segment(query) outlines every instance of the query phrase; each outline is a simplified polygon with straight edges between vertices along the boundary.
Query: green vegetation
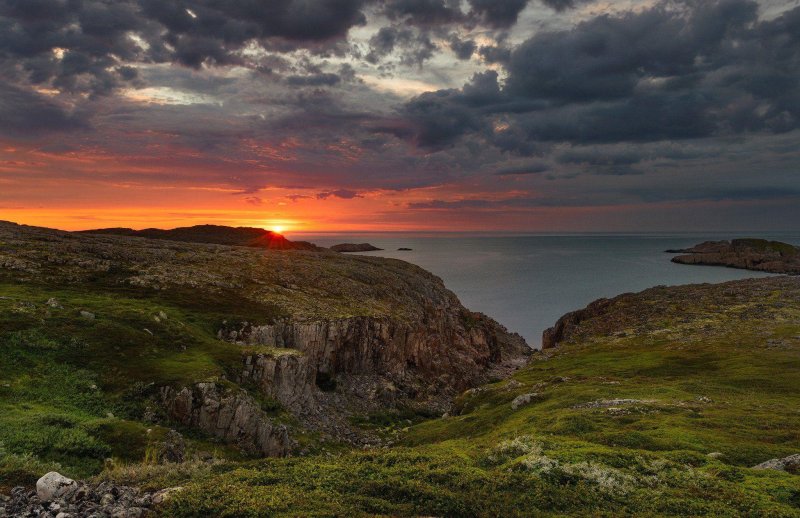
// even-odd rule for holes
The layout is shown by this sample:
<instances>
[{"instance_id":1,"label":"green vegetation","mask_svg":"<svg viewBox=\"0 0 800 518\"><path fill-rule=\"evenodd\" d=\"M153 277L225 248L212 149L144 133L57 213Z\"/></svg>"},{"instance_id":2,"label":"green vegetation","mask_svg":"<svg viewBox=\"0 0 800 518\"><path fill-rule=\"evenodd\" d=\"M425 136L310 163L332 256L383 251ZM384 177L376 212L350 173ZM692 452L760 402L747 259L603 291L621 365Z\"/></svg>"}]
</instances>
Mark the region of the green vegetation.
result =
<instances>
[{"instance_id":1,"label":"green vegetation","mask_svg":"<svg viewBox=\"0 0 800 518\"><path fill-rule=\"evenodd\" d=\"M241 362L238 348L215 338L209 323L220 317L216 312L206 314L140 297L127 297L97 289L87 290L75 286L58 289L32 285L17 285L0 283L0 485L6 488L18 483L29 483L40 476L42 465L58 465L61 472L81 478L100 472L109 460L125 463L144 461L149 446L162 439L166 430L143 420L148 411L159 417L159 407L153 403L157 386L184 385L198 380L215 378L233 370ZM216 450L229 457L231 452L225 446L208 444L202 437L196 437L190 447Z\"/></svg>"},{"instance_id":2,"label":"green vegetation","mask_svg":"<svg viewBox=\"0 0 800 518\"><path fill-rule=\"evenodd\" d=\"M56 470L70 477L100 477L153 490L171 486L184 486L160 511L167 516L544 516L582 515L800 516L800 474L751 469L760 462L800 452L800 279L778 278L673 288L662 287L618 297L599 313L579 323L557 348L540 354L510 378L462 393L449 416L421 415L411 407L352 417L351 423L391 442L393 446L362 450L335 444L314 433L291 434L305 455L283 459L251 459L195 430L178 428L187 440L187 463L154 465L154 452L170 424L158 402L158 388L211 380L234 390L242 352L280 356L296 352L272 347L243 347L218 340L216 332L226 326L234 330L246 322L264 323L291 315L390 314L395 306L412 313L427 296L450 297L435 280L399 262L325 255L325 274L319 273L320 255L222 249L223 260L212 260L218 250L167 244L152 250L140 239L127 266L70 266L84 256L41 258L46 246L23 257L0 242L0 492L18 484L32 485L45 471ZM275 401L246 386L269 416L297 428L300 422ZM325 397L337 397L335 379L317 378ZM477 325L476 316L464 313L466 327ZM183 260L190 266L179 272L171 271ZM383 285L372 269L381 269ZM241 279L254 279L252 290Z\"/></svg>"},{"instance_id":3,"label":"green vegetation","mask_svg":"<svg viewBox=\"0 0 800 518\"><path fill-rule=\"evenodd\" d=\"M743 246L761 251L772 251L780 253L780 255L785 257L797 255L800 251L798 248L790 244L777 241L772 241L761 239L746 238L733 240L733 244L736 246Z\"/></svg>"},{"instance_id":4,"label":"green vegetation","mask_svg":"<svg viewBox=\"0 0 800 518\"><path fill-rule=\"evenodd\" d=\"M224 464L174 480L186 487L164 511L168 516L425 515L448 516L670 515L743 516L800 516L800 476L787 473L750 469L759 462L800 452L800 284L787 278L712 286L661 288L619 298L606 313L586 322L562 347L541 355L510 379L466 392L456 401L456 416L416 421L393 448ZM408 426L403 412L363 417L364 427ZM513 409L512 402L528 393L534 395Z\"/></svg>"}]
</instances>

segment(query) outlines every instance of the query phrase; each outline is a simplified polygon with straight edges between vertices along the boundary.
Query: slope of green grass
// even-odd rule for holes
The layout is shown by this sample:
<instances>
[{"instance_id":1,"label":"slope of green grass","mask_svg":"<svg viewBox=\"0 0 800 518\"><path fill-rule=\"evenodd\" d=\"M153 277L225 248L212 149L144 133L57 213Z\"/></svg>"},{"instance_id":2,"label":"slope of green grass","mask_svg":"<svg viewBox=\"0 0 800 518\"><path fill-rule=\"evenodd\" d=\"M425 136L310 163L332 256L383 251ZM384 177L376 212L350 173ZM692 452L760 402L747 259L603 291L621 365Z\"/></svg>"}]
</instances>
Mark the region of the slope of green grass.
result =
<instances>
[{"instance_id":1,"label":"slope of green grass","mask_svg":"<svg viewBox=\"0 0 800 518\"><path fill-rule=\"evenodd\" d=\"M70 476L87 476L101 472L107 458L120 462L142 462L148 448L163 437L165 429L142 420L146 411L159 412L153 403L157 386L187 384L199 380L216 378L239 366L241 352L236 346L217 340L213 335L211 322L220 317L218 307L208 314L148 298L132 297L97 289L87 290L76 286L58 289L34 285L0 284L0 476L5 472L3 466L14 466L0 485L9 486L19 482L35 481L41 473L21 469L20 456L29 456L28 463L35 468L39 462L56 466ZM206 445L198 435L196 445L214 449L226 449L216 445ZM55 299L57 304L47 305L49 299Z\"/></svg>"},{"instance_id":2,"label":"slope of green grass","mask_svg":"<svg viewBox=\"0 0 800 518\"><path fill-rule=\"evenodd\" d=\"M453 416L427 420L410 428L395 448L335 455L233 464L221 472L195 477L167 510L168 516L281 516L312 515L557 516L567 515L800 516L800 476L791 473L754 470L750 467L765 460L800 452L800 283L778 284L771 291L748 285L662 289L644 295L624 297L606 314L583 324L575 340L537 358L510 379L469 391L460 397ZM530 393L529 403L512 408L513 400Z\"/></svg>"}]
</instances>

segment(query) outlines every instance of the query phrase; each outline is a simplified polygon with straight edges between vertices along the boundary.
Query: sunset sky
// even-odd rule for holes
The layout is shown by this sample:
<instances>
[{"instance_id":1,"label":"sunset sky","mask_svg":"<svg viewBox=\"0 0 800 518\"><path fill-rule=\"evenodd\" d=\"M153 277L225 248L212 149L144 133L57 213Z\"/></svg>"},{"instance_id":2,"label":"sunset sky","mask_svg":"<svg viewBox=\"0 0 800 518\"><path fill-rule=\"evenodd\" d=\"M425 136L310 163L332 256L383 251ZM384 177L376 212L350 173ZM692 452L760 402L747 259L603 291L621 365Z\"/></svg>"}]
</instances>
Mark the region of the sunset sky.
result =
<instances>
[{"instance_id":1,"label":"sunset sky","mask_svg":"<svg viewBox=\"0 0 800 518\"><path fill-rule=\"evenodd\" d=\"M797 229L800 221L800 0L597 0L0 0L0 219L65 229L119 226L168 228L203 223L279 227L286 231L431 230L577 231Z\"/></svg>"}]
</instances>

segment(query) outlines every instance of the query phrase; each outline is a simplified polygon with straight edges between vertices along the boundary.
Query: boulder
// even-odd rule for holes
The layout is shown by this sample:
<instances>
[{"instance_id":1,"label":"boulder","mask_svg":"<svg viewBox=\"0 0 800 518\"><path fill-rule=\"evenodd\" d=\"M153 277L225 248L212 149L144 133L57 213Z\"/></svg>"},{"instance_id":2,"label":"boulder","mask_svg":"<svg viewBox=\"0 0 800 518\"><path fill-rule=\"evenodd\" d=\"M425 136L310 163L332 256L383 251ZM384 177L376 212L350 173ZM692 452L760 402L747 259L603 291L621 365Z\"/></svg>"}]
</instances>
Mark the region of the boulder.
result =
<instances>
[{"instance_id":1,"label":"boulder","mask_svg":"<svg viewBox=\"0 0 800 518\"><path fill-rule=\"evenodd\" d=\"M516 397L511 403L511 409L516 410L523 406L525 406L536 400L540 398L540 393L527 393Z\"/></svg>"},{"instance_id":2,"label":"boulder","mask_svg":"<svg viewBox=\"0 0 800 518\"><path fill-rule=\"evenodd\" d=\"M44 502L49 502L56 499L68 496L78 488L77 482L62 475L56 472L49 472L39 479L36 484L37 497Z\"/></svg>"},{"instance_id":3,"label":"boulder","mask_svg":"<svg viewBox=\"0 0 800 518\"><path fill-rule=\"evenodd\" d=\"M794 454L783 458L774 458L754 466L753 469L766 469L784 471L794 474L800 474L800 454Z\"/></svg>"}]
</instances>

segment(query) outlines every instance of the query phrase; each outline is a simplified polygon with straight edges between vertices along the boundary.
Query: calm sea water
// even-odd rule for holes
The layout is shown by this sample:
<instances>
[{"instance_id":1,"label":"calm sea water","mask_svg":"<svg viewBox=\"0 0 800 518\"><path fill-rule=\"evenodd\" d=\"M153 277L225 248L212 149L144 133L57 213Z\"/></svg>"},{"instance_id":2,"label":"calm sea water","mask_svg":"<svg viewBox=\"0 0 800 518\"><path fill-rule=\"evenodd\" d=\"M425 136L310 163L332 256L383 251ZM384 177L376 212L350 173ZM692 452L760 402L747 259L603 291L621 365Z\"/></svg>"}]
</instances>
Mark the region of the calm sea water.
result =
<instances>
[{"instance_id":1,"label":"calm sea water","mask_svg":"<svg viewBox=\"0 0 800 518\"><path fill-rule=\"evenodd\" d=\"M432 235L388 234L338 235L294 235L289 238L310 240L323 247L345 242L368 242L385 250L363 254L401 259L418 265L441 277L449 289L455 292L466 307L492 316L511 330L522 334L531 346L539 347L543 331L565 313L583 307L595 299L643 289L657 285L673 285L724 281L767 276L762 273L718 267L678 265L670 262L671 255L663 252L667 249L688 247L705 240L744 237L748 235L728 234L647 234L519 235L468 237L450 234ZM794 233L750 233L761 237L800 244L800 232ZM413 251L397 251L401 247L413 248Z\"/></svg>"}]
</instances>

